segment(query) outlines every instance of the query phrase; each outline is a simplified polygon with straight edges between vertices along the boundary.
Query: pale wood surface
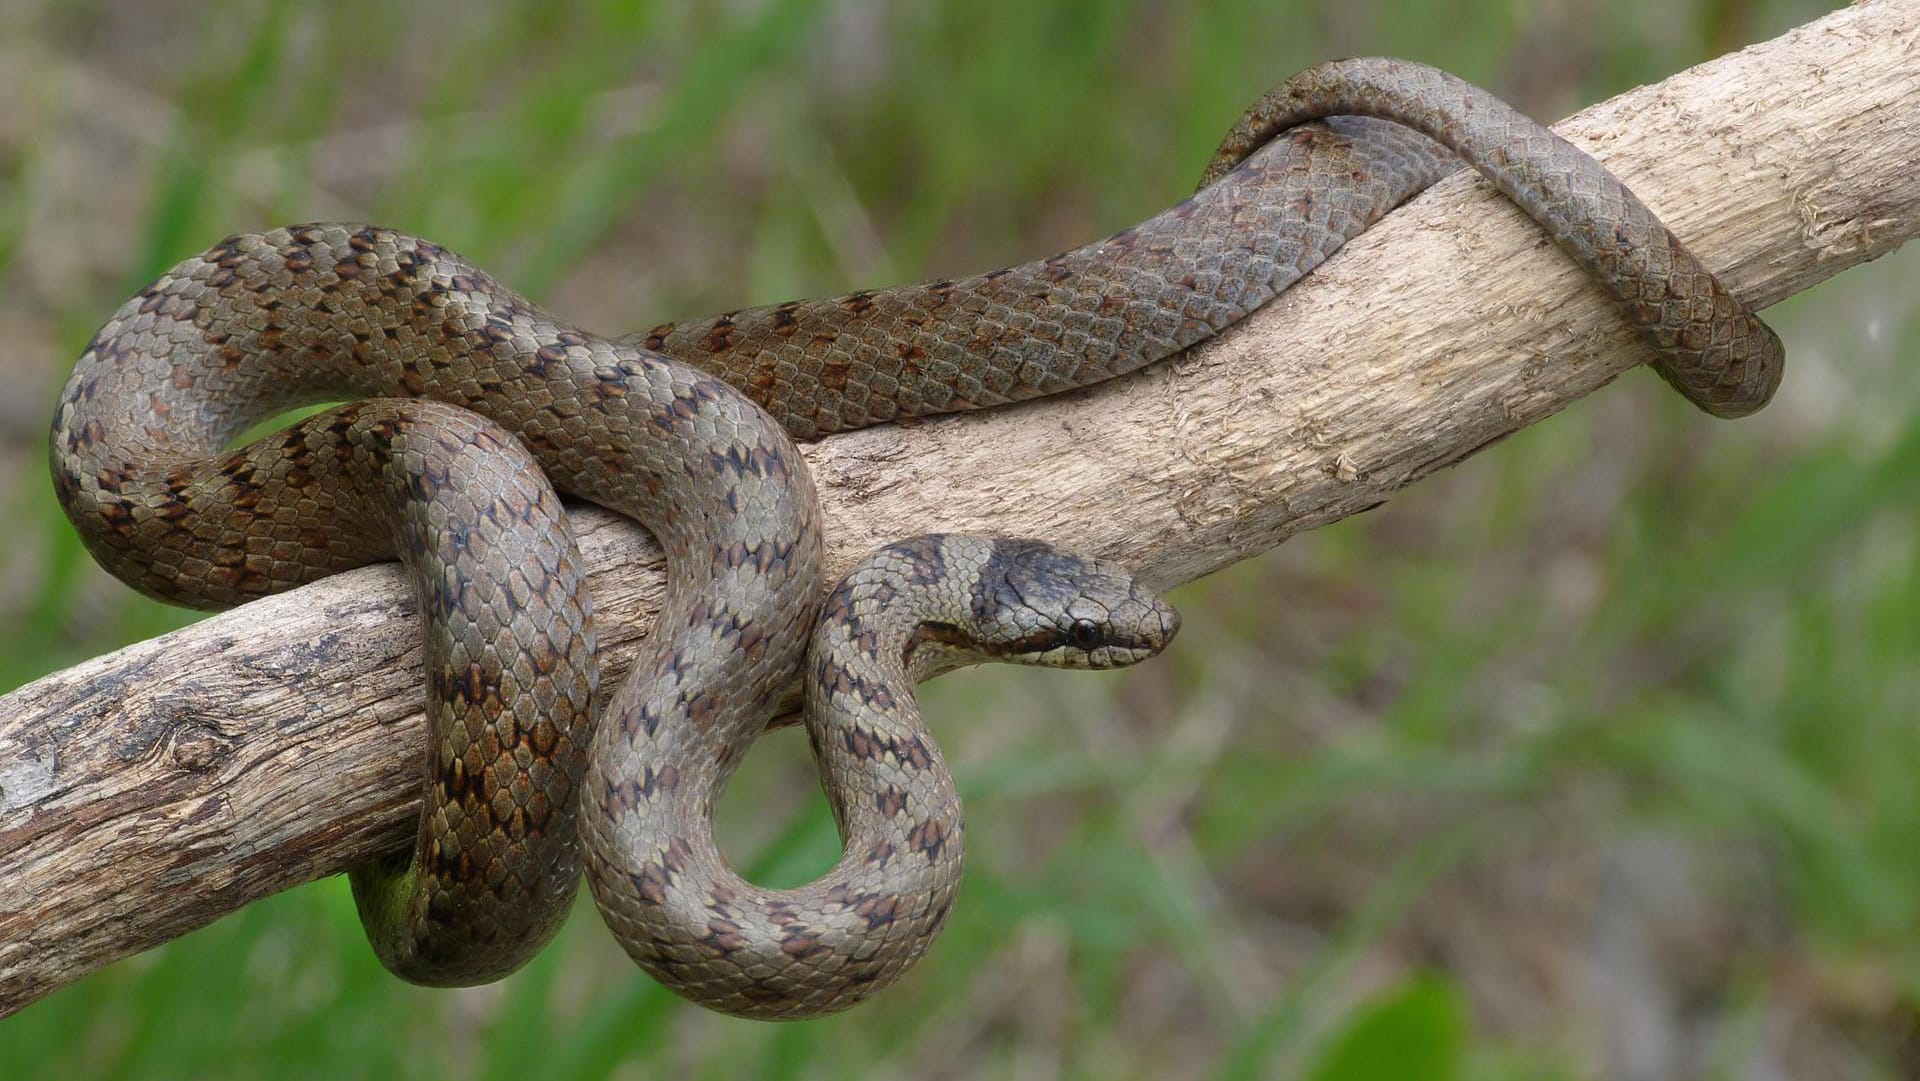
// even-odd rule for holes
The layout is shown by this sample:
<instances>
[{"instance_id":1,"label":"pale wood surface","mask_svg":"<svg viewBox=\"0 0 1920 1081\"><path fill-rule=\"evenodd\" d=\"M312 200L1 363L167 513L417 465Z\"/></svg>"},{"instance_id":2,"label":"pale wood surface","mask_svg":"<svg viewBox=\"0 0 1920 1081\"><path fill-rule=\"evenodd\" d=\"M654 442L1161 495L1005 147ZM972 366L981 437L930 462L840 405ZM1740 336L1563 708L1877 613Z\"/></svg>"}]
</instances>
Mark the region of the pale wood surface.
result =
<instances>
[{"instance_id":1,"label":"pale wood surface","mask_svg":"<svg viewBox=\"0 0 1920 1081\"><path fill-rule=\"evenodd\" d=\"M929 530L966 529L1035 535L1130 562L1162 585L1191 580L1384 500L1394 491L1568 405L1648 357L1632 329L1530 223L1475 179L1457 176L1374 230L1241 327L1175 361L1095 390L995 413L845 434L807 449L826 502L831 561L839 569L878 543ZM340 576L53 674L0 699L0 1016L101 965L204 925L254 899L343 869L358 857L411 842L424 740L414 614L398 572L384 566ZM1558 128L1610 164L1742 295L1766 305L1893 249L1920 230L1920 0L1875 0L1587 110ZM654 547L640 530L593 508L576 514L614 676L628 664L662 585Z\"/></svg>"}]
</instances>

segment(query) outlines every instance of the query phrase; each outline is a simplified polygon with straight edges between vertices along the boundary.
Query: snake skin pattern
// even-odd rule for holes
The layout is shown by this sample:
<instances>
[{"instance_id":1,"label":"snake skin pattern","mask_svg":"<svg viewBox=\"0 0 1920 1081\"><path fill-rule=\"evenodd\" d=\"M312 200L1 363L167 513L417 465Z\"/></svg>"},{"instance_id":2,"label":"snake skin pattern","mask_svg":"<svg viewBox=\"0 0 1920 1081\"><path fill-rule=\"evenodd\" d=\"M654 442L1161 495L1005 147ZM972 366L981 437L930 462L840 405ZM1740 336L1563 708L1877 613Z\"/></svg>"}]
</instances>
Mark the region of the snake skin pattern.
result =
<instances>
[{"instance_id":1,"label":"snake skin pattern","mask_svg":"<svg viewBox=\"0 0 1920 1081\"><path fill-rule=\"evenodd\" d=\"M800 663L822 590L816 494L790 437L1029 398L1108 378L1181 350L1242 317L1451 166L1435 137L1495 180L1623 301L1661 347L1661 374L1710 413L1738 416L1765 404L1781 374L1779 343L1596 163L1482 92L1417 64L1365 59L1315 67L1263 100L1227 136L1200 194L1146 223L1075 252L989 274L738 312L610 341L555 321L453 254L412 236L360 225L311 225L233 237L171 269L118 311L86 348L61 398L50 441L55 490L90 551L113 573L157 598L222 607L396 555L408 565L426 631L431 742L417 851L356 870L352 878L371 940L389 968L421 983L484 982L514 968L554 931L575 885L574 807L596 901L628 952L682 993L713 1007L767 1018L844 1009L926 950L958 874L959 809L930 738L901 734L913 677L968 657L960 625L935 616L907 632L899 670L882 664L901 625L871 593L836 591L807 673L830 796L851 840L837 878L782 895L740 884L711 848L711 804ZM642 521L666 548L670 590L644 654L587 736L595 691L590 609L549 482ZM891 549L855 578L883 597L944 566L931 598L951 603L987 567L1013 583L1019 562L949 539ZM239 450L223 449L247 424L298 404L364 397ZM1131 633L1089 617L1102 634Z\"/></svg>"},{"instance_id":2,"label":"snake skin pattern","mask_svg":"<svg viewBox=\"0 0 1920 1081\"><path fill-rule=\"evenodd\" d=\"M1278 294L1396 206L1457 168L1456 152L1545 227L1554 240L1614 295L1660 350L1655 369L1693 403L1716 417L1742 417L1766 405L1780 381L1785 361L1778 338L1718 282L1626 187L1593 158L1491 95L1441 71L1398 60L1358 59L1326 63L1299 74L1255 104L1222 140L1195 197L1131 229L1068 253L980 275L757 308L662 325L625 341L689 361L745 390L801 440L903 417L974 409L1049 395L1130 372L1210 337Z\"/></svg>"},{"instance_id":3,"label":"snake skin pattern","mask_svg":"<svg viewBox=\"0 0 1920 1081\"><path fill-rule=\"evenodd\" d=\"M929 676L986 660L1096 670L1130 664L1161 651L1179 627L1176 613L1119 567L1056 550L1038 541L957 536L926 536L884 547L855 567L829 597L812 639L805 672L808 734L843 840L843 856L825 877L798 889L771 890L746 882L728 867L710 832L710 808L738 759L680 747L703 736L695 727L662 725L633 742L624 759L592 758L587 791L613 790L623 810L616 835L591 845L590 877L611 926L640 966L683 996L734 1015L772 1019L814 1016L849 1006L893 980L924 953L945 922L960 879L963 828L959 796L940 752L914 704L912 686ZM607 905L630 881L637 887L639 904ZM638 863L608 864L604 852L644 855Z\"/></svg>"},{"instance_id":4,"label":"snake skin pattern","mask_svg":"<svg viewBox=\"0 0 1920 1081\"><path fill-rule=\"evenodd\" d=\"M411 870L369 865L352 876L370 939L391 969L417 983L474 983L498 977L532 955L563 919L580 874L573 825L589 748L595 663L587 596L551 483L630 515L652 529L666 551L670 585L649 655L611 703L616 712L595 738L611 744L635 718L674 714L676 725L702 725L714 710L764 716L799 666L820 593L822 555L813 485L787 434L734 390L687 365L622 347L555 322L458 257L419 239L370 227L315 225L235 237L175 267L121 308L88 346L62 396L51 438L55 489L92 554L124 580L159 598L206 607L226 606L396 554L408 562L426 630L432 749L425 767L426 806ZM341 397L367 398L230 453L221 448L250 422L296 405ZM425 423L452 420L444 436ZM654 698L635 711L634 691Z\"/></svg>"}]
</instances>

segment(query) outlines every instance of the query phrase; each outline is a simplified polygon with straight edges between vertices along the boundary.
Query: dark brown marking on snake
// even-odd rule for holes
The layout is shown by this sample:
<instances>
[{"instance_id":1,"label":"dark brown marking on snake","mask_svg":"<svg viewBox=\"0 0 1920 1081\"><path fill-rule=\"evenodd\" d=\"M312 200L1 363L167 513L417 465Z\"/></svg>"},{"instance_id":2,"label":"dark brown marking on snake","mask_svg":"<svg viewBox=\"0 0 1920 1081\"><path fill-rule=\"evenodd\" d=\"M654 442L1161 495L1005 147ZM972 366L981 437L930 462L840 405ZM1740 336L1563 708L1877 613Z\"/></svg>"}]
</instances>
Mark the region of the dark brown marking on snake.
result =
<instances>
[{"instance_id":1,"label":"dark brown marking on snake","mask_svg":"<svg viewBox=\"0 0 1920 1081\"><path fill-rule=\"evenodd\" d=\"M913 850L924 856L931 862L938 859L947 842L947 831L945 826L939 819L927 818L910 830L907 836Z\"/></svg>"},{"instance_id":2,"label":"dark brown marking on snake","mask_svg":"<svg viewBox=\"0 0 1920 1081\"><path fill-rule=\"evenodd\" d=\"M968 643L969 636L954 624L940 622L927 622L914 629L903 647L903 656L906 663L911 666L918 650L924 645L930 643L948 646L962 646Z\"/></svg>"},{"instance_id":3,"label":"dark brown marking on snake","mask_svg":"<svg viewBox=\"0 0 1920 1081\"><path fill-rule=\"evenodd\" d=\"M821 933L808 929L793 927L780 939L780 949L782 953L798 962L809 962L817 960L832 952L821 940Z\"/></svg>"},{"instance_id":4,"label":"dark brown marking on snake","mask_svg":"<svg viewBox=\"0 0 1920 1081\"><path fill-rule=\"evenodd\" d=\"M893 858L897 850L895 842L885 837L877 837L868 846L863 856L863 862L872 867L884 869Z\"/></svg>"},{"instance_id":5,"label":"dark brown marking on snake","mask_svg":"<svg viewBox=\"0 0 1920 1081\"><path fill-rule=\"evenodd\" d=\"M639 782L642 795L650 799L657 793L671 793L679 787L680 772L677 766L669 764L661 768L657 773L651 765L643 767L642 775Z\"/></svg>"},{"instance_id":6,"label":"dark brown marking on snake","mask_svg":"<svg viewBox=\"0 0 1920 1081\"><path fill-rule=\"evenodd\" d=\"M703 944L720 953L730 953L744 949L749 945L749 941L743 933L740 925L732 920L716 917L708 922L708 935L701 940Z\"/></svg>"},{"instance_id":7,"label":"dark brown marking on snake","mask_svg":"<svg viewBox=\"0 0 1920 1081\"><path fill-rule=\"evenodd\" d=\"M654 905L664 904L668 895L668 890L672 883L672 877L664 865L658 862L646 862L630 876L635 896L646 903Z\"/></svg>"}]
</instances>

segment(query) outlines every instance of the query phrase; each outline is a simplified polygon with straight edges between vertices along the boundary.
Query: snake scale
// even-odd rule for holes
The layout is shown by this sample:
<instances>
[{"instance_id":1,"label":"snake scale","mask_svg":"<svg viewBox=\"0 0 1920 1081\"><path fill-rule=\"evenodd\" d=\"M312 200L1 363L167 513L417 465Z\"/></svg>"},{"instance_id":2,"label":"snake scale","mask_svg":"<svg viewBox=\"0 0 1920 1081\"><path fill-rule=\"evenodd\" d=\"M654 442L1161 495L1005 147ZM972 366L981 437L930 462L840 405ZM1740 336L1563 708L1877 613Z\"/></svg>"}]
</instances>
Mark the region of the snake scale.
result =
<instances>
[{"instance_id":1,"label":"snake scale","mask_svg":"<svg viewBox=\"0 0 1920 1081\"><path fill-rule=\"evenodd\" d=\"M1765 405L1781 375L1780 343L1622 185L1590 158L1483 92L1435 70L1392 60L1353 60L1311 68L1257 103L1228 134L1197 195L1139 226L1072 252L987 274L746 310L609 340L557 322L452 253L416 237L362 225L308 225L232 237L174 267L125 304L89 343L61 397L51 435L53 481L63 506L96 559L144 593L193 606L225 607L379 559L406 563L424 622L430 743L417 847L352 870L356 897L374 949L394 972L429 985L483 982L512 970L546 942L564 918L583 865L602 913L630 955L678 992L715 1008L755 1017L804 1017L843 1008L892 979L925 950L945 919L959 874L961 817L950 778L912 703L913 679L986 658L1097 668L1131 662L1164 646L1178 621L1121 570L1026 541L941 536L899 543L869 557L825 601L817 495L792 440L908 416L983 407L1062 391L1136 369L1206 338L1254 309L1464 157L1539 221L1650 332L1662 376L1706 411L1736 417ZM711 838L711 806L780 694L804 665L809 732L846 848L830 875L798 890L763 890L732 873ZM667 554L669 593L640 660L598 714L591 607L554 487L628 514L655 532ZM227 446L248 424L299 404L356 399L237 450Z\"/></svg>"}]
</instances>

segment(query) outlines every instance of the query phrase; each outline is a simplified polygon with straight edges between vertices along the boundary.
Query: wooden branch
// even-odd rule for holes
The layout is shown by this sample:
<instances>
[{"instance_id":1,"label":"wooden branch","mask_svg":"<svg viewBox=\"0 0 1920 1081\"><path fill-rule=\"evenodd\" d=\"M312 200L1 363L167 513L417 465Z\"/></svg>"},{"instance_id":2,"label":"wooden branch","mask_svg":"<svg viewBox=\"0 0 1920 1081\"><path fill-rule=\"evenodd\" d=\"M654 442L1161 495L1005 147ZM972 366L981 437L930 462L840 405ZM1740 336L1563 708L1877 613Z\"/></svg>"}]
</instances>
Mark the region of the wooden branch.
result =
<instances>
[{"instance_id":1,"label":"wooden branch","mask_svg":"<svg viewBox=\"0 0 1920 1081\"><path fill-rule=\"evenodd\" d=\"M1649 356L1634 331L1528 221L1475 179L1458 176L1372 232L1240 328L1178 360L1104 387L1001 412L846 434L808 449L826 500L831 561L837 569L886 540L942 528L1034 534L1128 561L1162 584L1187 581L1384 500L1394 491L1568 405ZM206 924L256 898L342 870L355 860L411 843L425 742L415 616L398 572L384 566L340 576L56 673L0 699L0 1015L101 965ZM1609 163L1739 292L1765 305L1896 247L1920 228L1920 0L1874 0L1588 110L1560 129ZM595 509L576 515L614 677L628 665L661 586L655 548L636 528Z\"/></svg>"}]
</instances>

